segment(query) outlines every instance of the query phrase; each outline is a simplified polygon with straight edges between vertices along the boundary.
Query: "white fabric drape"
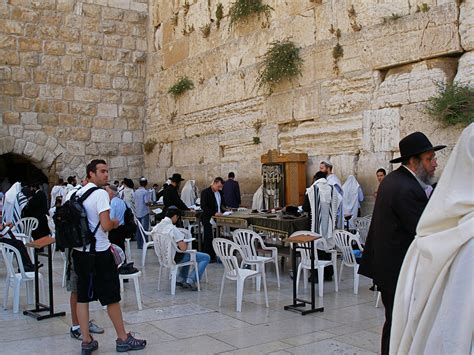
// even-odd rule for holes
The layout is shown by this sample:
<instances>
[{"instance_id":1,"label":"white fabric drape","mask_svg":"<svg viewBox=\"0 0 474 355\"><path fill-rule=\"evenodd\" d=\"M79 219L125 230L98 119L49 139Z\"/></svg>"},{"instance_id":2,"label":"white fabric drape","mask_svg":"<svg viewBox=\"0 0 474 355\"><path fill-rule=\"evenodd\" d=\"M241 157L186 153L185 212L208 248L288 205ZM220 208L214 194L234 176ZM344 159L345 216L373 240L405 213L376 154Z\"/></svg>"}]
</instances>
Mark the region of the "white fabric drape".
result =
<instances>
[{"instance_id":1,"label":"white fabric drape","mask_svg":"<svg viewBox=\"0 0 474 355\"><path fill-rule=\"evenodd\" d=\"M474 253L473 249L474 223L474 123L464 130L449 159L437 186L417 226L417 234L408 251L401 269L396 291L391 332L390 354L469 354L471 350L474 327L473 286Z\"/></svg>"},{"instance_id":2,"label":"white fabric drape","mask_svg":"<svg viewBox=\"0 0 474 355\"><path fill-rule=\"evenodd\" d=\"M308 188L306 190L310 204L311 210L311 231L321 234L326 240L332 238L333 232L335 225L337 209L340 204L342 199L339 193L337 193L336 189L328 183L326 179L322 178L317 180Z\"/></svg>"},{"instance_id":3,"label":"white fabric drape","mask_svg":"<svg viewBox=\"0 0 474 355\"><path fill-rule=\"evenodd\" d=\"M183 187L183 188L181 192L181 200L185 203L188 208L195 205L196 204L196 200L198 197L198 190L195 183L195 180L188 180Z\"/></svg>"},{"instance_id":4,"label":"white fabric drape","mask_svg":"<svg viewBox=\"0 0 474 355\"><path fill-rule=\"evenodd\" d=\"M327 183L335 188L339 195L339 197L340 203L342 202L343 194L342 185L338 177L334 174L331 174L327 176ZM335 218L336 225L338 229L343 229L344 225L344 220L342 204L341 204L339 204L337 210L337 218Z\"/></svg>"},{"instance_id":5,"label":"white fabric drape","mask_svg":"<svg viewBox=\"0 0 474 355\"><path fill-rule=\"evenodd\" d=\"M357 218L358 214L358 210L360 207L360 202L362 202L364 198L362 190L359 184L356 179L353 175L349 175L342 187L343 191L343 215L353 215L349 221L349 225L352 229L353 225L352 222L354 218Z\"/></svg>"},{"instance_id":6,"label":"white fabric drape","mask_svg":"<svg viewBox=\"0 0 474 355\"><path fill-rule=\"evenodd\" d=\"M3 207L2 214L2 223L8 222L14 224L21 219L21 211L26 205L28 201L24 194L21 191L21 183L15 182L11 187L5 194Z\"/></svg>"},{"instance_id":7,"label":"white fabric drape","mask_svg":"<svg viewBox=\"0 0 474 355\"><path fill-rule=\"evenodd\" d=\"M260 186L254 194L253 196L252 205L252 209L255 210L263 210L263 185L260 185Z\"/></svg>"}]
</instances>

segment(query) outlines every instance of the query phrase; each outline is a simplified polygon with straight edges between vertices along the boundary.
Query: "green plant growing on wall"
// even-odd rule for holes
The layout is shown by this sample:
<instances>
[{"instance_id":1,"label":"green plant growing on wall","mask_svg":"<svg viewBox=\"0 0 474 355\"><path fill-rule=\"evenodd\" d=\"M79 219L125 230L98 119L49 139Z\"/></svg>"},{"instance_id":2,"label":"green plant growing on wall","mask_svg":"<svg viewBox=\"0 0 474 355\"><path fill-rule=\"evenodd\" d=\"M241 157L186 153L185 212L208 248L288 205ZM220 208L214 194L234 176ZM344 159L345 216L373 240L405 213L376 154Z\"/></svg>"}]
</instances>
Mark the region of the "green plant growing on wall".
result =
<instances>
[{"instance_id":1,"label":"green plant growing on wall","mask_svg":"<svg viewBox=\"0 0 474 355\"><path fill-rule=\"evenodd\" d=\"M182 29L182 33L185 37L186 36L190 34L195 31L194 25L190 25L192 26L184 26L183 31Z\"/></svg>"},{"instance_id":2,"label":"green plant growing on wall","mask_svg":"<svg viewBox=\"0 0 474 355\"><path fill-rule=\"evenodd\" d=\"M361 30L362 28L357 22L357 14L353 5L351 5L351 6L348 10L348 15L350 22L351 27L353 31L357 32Z\"/></svg>"},{"instance_id":3,"label":"green plant growing on wall","mask_svg":"<svg viewBox=\"0 0 474 355\"><path fill-rule=\"evenodd\" d=\"M256 84L259 90L265 88L268 95L272 93L275 85L285 80L291 80L296 77L302 75L302 68L303 60L300 56L300 49L292 42L288 40L270 42L270 47L264 55L263 60L259 65L259 72Z\"/></svg>"},{"instance_id":4,"label":"green plant growing on wall","mask_svg":"<svg viewBox=\"0 0 474 355\"><path fill-rule=\"evenodd\" d=\"M416 12L421 12L425 13L429 11L430 9L429 5L426 3L422 3L421 5L417 5Z\"/></svg>"},{"instance_id":5,"label":"green plant growing on wall","mask_svg":"<svg viewBox=\"0 0 474 355\"><path fill-rule=\"evenodd\" d=\"M148 154L152 153L154 149L157 144L158 143L156 139L152 138L146 141L143 146L144 146L144 150L146 154Z\"/></svg>"},{"instance_id":6,"label":"green plant growing on wall","mask_svg":"<svg viewBox=\"0 0 474 355\"><path fill-rule=\"evenodd\" d=\"M218 3L216 7L215 15L216 17L216 25L218 29L220 28L220 24L222 19L224 16L223 7L222 3Z\"/></svg>"},{"instance_id":7,"label":"green plant growing on wall","mask_svg":"<svg viewBox=\"0 0 474 355\"><path fill-rule=\"evenodd\" d=\"M175 12L171 18L171 22L174 28L175 27L179 24L178 23L179 14L177 11L176 14Z\"/></svg>"},{"instance_id":8,"label":"green plant growing on wall","mask_svg":"<svg viewBox=\"0 0 474 355\"><path fill-rule=\"evenodd\" d=\"M168 93L172 95L176 98L183 94L185 92L194 88L194 84L187 76L180 78L177 82L168 89Z\"/></svg>"},{"instance_id":9,"label":"green plant growing on wall","mask_svg":"<svg viewBox=\"0 0 474 355\"><path fill-rule=\"evenodd\" d=\"M391 15L383 18L383 23L387 23L391 21L395 21L401 18L403 16L397 13L392 13Z\"/></svg>"},{"instance_id":10,"label":"green plant growing on wall","mask_svg":"<svg viewBox=\"0 0 474 355\"><path fill-rule=\"evenodd\" d=\"M190 7L190 5L187 0L185 0L185 3L183 5L184 16L186 16L188 14Z\"/></svg>"},{"instance_id":11,"label":"green plant growing on wall","mask_svg":"<svg viewBox=\"0 0 474 355\"><path fill-rule=\"evenodd\" d=\"M253 138L253 144L257 145L261 143L260 137L256 136L254 137Z\"/></svg>"},{"instance_id":12,"label":"green plant growing on wall","mask_svg":"<svg viewBox=\"0 0 474 355\"><path fill-rule=\"evenodd\" d=\"M430 98L426 106L426 112L446 125L454 125L460 123L466 125L474 122L474 88L469 86L454 83L446 85L438 84L439 89L438 93Z\"/></svg>"},{"instance_id":13,"label":"green plant growing on wall","mask_svg":"<svg viewBox=\"0 0 474 355\"><path fill-rule=\"evenodd\" d=\"M208 23L200 28L201 33L203 37L204 38L205 38L209 37L211 30L211 23Z\"/></svg>"},{"instance_id":14,"label":"green plant growing on wall","mask_svg":"<svg viewBox=\"0 0 474 355\"><path fill-rule=\"evenodd\" d=\"M339 42L335 45L335 46L332 51L333 61L333 71L337 76L339 73L339 59L343 57L344 53L343 47L341 46Z\"/></svg>"},{"instance_id":15,"label":"green plant growing on wall","mask_svg":"<svg viewBox=\"0 0 474 355\"><path fill-rule=\"evenodd\" d=\"M229 15L230 19L229 29L235 26L239 22L246 19L251 15L256 14L259 16L263 13L268 21L271 15L272 7L268 5L264 4L262 0L236 0L230 7L229 11Z\"/></svg>"}]
</instances>

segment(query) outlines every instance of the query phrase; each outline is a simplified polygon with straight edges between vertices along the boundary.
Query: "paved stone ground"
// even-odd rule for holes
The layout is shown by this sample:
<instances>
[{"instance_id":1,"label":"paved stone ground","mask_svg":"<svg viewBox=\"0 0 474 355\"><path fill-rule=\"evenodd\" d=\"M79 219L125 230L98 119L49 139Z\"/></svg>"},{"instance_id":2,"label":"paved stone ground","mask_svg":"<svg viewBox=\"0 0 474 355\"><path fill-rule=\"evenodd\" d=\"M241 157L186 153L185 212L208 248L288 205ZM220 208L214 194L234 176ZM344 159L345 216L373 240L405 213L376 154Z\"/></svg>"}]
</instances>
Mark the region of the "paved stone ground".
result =
<instances>
[{"instance_id":1,"label":"paved stone ground","mask_svg":"<svg viewBox=\"0 0 474 355\"><path fill-rule=\"evenodd\" d=\"M176 295L171 297L169 283L166 275L162 281L161 290L157 292L157 258L150 248L141 281L143 304L143 311L138 311L132 282L126 285L122 298L122 308L127 329L148 340L148 348L136 354L209 354L213 353L252 354L262 353L281 354L369 354L378 352L382 325L384 319L383 306L376 308L374 294L368 290L371 282L362 276L358 295L353 294L352 270L345 269L339 292L334 292L334 282L325 282L324 298L316 300L326 308L324 312L304 316L283 310L283 306L291 303L292 291L287 266L282 274L281 289L277 287L273 265L267 266L269 298L269 308L265 308L263 292L257 293L253 282L247 280L241 314L235 311L235 283L227 282L222 306L218 306L219 289L223 267L219 264L211 264L208 268L208 283L202 283L202 292L194 292L177 288ZM61 287L62 259L58 253L54 260L54 291L57 309L67 311L66 316L39 322L20 313L13 315L11 293L7 310L0 309L0 354L68 354L79 353L80 342L69 337L70 316L67 290ZM114 353L116 336L107 314L97 302L90 305L91 318L105 328L105 334L96 336L99 343L99 353ZM20 309L26 309L26 291L23 286ZM135 263L141 258L133 242L132 252ZM0 262L0 279L5 278L5 266ZM3 299L4 283L1 282L0 291ZM41 271L46 275L47 271L44 266Z\"/></svg>"}]
</instances>

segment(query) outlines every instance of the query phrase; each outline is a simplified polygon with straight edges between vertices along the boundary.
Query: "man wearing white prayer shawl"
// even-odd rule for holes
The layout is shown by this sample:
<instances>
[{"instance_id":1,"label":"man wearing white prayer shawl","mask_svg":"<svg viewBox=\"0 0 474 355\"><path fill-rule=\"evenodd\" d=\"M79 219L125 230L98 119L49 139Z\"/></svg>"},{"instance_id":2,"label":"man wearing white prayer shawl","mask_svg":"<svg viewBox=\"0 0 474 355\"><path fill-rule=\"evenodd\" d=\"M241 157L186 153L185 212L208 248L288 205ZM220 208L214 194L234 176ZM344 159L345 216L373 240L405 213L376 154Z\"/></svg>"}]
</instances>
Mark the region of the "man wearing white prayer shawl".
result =
<instances>
[{"instance_id":1,"label":"man wearing white prayer shawl","mask_svg":"<svg viewBox=\"0 0 474 355\"><path fill-rule=\"evenodd\" d=\"M364 201L364 195L362 190L359 184L356 179L353 175L349 175L346 181L342 187L343 191L343 212L345 216L350 215L352 216L349 221L349 227L353 229L353 220L358 217L358 211L360 207L360 202Z\"/></svg>"},{"instance_id":2,"label":"man wearing white prayer shawl","mask_svg":"<svg viewBox=\"0 0 474 355\"><path fill-rule=\"evenodd\" d=\"M256 192L254 193L252 203L252 210L257 210L259 211L264 209L263 200L263 185L260 185Z\"/></svg>"},{"instance_id":3,"label":"man wearing white prayer shawl","mask_svg":"<svg viewBox=\"0 0 474 355\"><path fill-rule=\"evenodd\" d=\"M473 301L474 289L474 190L473 186L474 176L474 124L470 124L463 132L450 157L438 184L421 217L416 230L417 234L408 251L403 263L397 285L394 305L390 344L390 354L472 354L472 344L474 328L474 305Z\"/></svg>"},{"instance_id":4,"label":"man wearing white prayer shawl","mask_svg":"<svg viewBox=\"0 0 474 355\"><path fill-rule=\"evenodd\" d=\"M340 197L342 203L343 192L342 185L339 179L336 175L332 173L333 169L333 164L328 160L323 160L320 164L320 171L327 175L326 179L329 185L334 186ZM343 211L342 204L339 204L337 210L337 218L335 218L335 222L338 229L343 229L344 225L344 215Z\"/></svg>"},{"instance_id":5,"label":"man wearing white prayer shawl","mask_svg":"<svg viewBox=\"0 0 474 355\"><path fill-rule=\"evenodd\" d=\"M343 198L337 192L334 186L330 185L327 181L323 172L318 172L315 176L315 181L306 191L305 201L303 205L303 211L311 213L311 231L319 234L327 240L330 247L333 243L332 241L333 231L335 227L335 220L337 209Z\"/></svg>"},{"instance_id":6,"label":"man wearing white prayer shawl","mask_svg":"<svg viewBox=\"0 0 474 355\"><path fill-rule=\"evenodd\" d=\"M188 180L183 187L183 188L181 192L181 200L185 203L188 208L195 205L196 204L196 200L199 196L199 193L197 187L195 183L195 180Z\"/></svg>"},{"instance_id":7,"label":"man wearing white prayer shawl","mask_svg":"<svg viewBox=\"0 0 474 355\"><path fill-rule=\"evenodd\" d=\"M21 212L26 205L28 201L25 195L21 191L21 183L16 181L11 187L5 194L2 212L2 223L10 223L14 224L21 219Z\"/></svg>"}]
</instances>

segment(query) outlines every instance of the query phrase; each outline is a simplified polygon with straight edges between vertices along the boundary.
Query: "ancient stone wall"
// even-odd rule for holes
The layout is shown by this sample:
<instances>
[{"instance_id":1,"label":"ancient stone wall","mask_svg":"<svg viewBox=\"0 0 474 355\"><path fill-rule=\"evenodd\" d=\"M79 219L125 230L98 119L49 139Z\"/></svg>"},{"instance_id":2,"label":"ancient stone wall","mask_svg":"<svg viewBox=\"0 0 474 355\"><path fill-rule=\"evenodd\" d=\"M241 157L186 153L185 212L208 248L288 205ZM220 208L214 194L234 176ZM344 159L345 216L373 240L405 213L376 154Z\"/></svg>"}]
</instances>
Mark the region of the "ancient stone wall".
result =
<instances>
[{"instance_id":1,"label":"ancient stone wall","mask_svg":"<svg viewBox=\"0 0 474 355\"><path fill-rule=\"evenodd\" d=\"M27 157L45 173L51 176L85 175L85 163L96 156L109 160L111 178L136 177L141 176L143 164L143 129L145 94L145 64L147 48L146 31L148 0L7 0L0 3L0 112L2 116L0 123L0 154L14 153Z\"/></svg>"},{"instance_id":2,"label":"ancient stone wall","mask_svg":"<svg viewBox=\"0 0 474 355\"><path fill-rule=\"evenodd\" d=\"M247 204L260 183L260 155L271 149L278 149L282 152L306 152L309 156L307 173L308 183L322 159L330 158L335 165L335 172L344 181L349 174L355 174L366 194L368 212L376 187L375 172L378 167L392 168L388 161L397 155L399 138L418 129L425 132L434 144L447 144L448 148L438 154L441 169L463 127L444 127L426 114L424 109L427 99L438 91L437 84L455 81L474 84L474 0L416 0L385 1L375 0L318 0L264 1L274 8L269 21L255 16L229 30L229 18L225 16L217 29L215 11L220 1L227 16L232 0L151 0L148 36L147 85L147 104L145 141L154 139L158 142L154 150L145 156L145 170L152 180L161 181L173 172L180 172L186 178L195 178L202 189L215 176L235 171ZM258 65L270 42L289 38L300 47L304 63L302 76L293 82L280 84L269 97L255 89ZM185 74L194 81L195 88L174 99L166 90ZM339 41L344 54L334 69L333 49ZM203 33L204 25L212 26L208 37ZM335 34L339 29L341 34L339 40Z\"/></svg>"}]
</instances>

